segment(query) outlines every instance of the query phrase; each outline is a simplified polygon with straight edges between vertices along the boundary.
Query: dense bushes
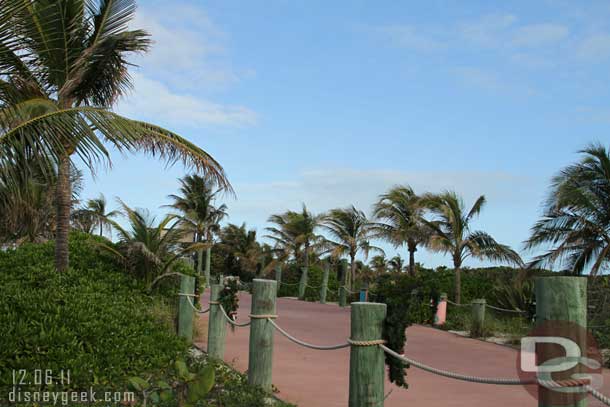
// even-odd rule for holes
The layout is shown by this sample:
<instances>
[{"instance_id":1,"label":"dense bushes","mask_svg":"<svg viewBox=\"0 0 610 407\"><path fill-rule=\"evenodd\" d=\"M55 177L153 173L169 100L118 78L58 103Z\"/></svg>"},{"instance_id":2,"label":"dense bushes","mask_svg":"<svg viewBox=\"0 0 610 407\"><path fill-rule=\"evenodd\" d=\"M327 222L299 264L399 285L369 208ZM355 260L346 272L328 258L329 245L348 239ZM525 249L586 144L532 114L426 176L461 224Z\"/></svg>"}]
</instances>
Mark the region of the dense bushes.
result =
<instances>
[{"instance_id":1,"label":"dense bushes","mask_svg":"<svg viewBox=\"0 0 610 407\"><path fill-rule=\"evenodd\" d=\"M31 373L35 369L70 370L71 381L69 389L84 389L96 384L106 389L125 389L126 377L159 371L169 365L173 359L187 351L187 345L175 335L165 316L151 311L163 309L164 299L145 295L144 286L124 273L113 259L97 252L91 235L73 234L70 241L71 265L69 272L58 274L53 267L54 242L37 245L25 245L16 250L0 253L0 285L4 294L0 297L0 371L10 372L14 369L26 369ZM0 385L7 386L11 377L7 374L0 376Z\"/></svg>"}]
</instances>

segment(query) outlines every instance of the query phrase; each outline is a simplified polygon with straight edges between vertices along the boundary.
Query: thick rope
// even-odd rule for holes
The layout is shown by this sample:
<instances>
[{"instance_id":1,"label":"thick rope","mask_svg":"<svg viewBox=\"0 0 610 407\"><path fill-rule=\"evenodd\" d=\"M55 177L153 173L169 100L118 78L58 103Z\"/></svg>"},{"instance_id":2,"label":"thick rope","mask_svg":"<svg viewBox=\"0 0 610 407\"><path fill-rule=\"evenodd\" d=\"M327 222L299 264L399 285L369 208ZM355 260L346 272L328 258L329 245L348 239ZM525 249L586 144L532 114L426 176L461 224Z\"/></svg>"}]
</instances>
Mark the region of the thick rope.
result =
<instances>
[{"instance_id":1,"label":"thick rope","mask_svg":"<svg viewBox=\"0 0 610 407\"><path fill-rule=\"evenodd\" d=\"M282 282L279 284L289 286L296 286L300 284L301 283L288 283Z\"/></svg>"},{"instance_id":2,"label":"thick rope","mask_svg":"<svg viewBox=\"0 0 610 407\"><path fill-rule=\"evenodd\" d=\"M524 314L528 313L526 311L505 309L487 304L486 303L486 307L499 311L504 312L515 313Z\"/></svg>"},{"instance_id":3,"label":"thick rope","mask_svg":"<svg viewBox=\"0 0 610 407\"><path fill-rule=\"evenodd\" d=\"M449 304L460 307L466 306L470 306L471 305L470 303L466 304L459 304L449 300L449 299L446 300Z\"/></svg>"},{"instance_id":4,"label":"thick rope","mask_svg":"<svg viewBox=\"0 0 610 407\"><path fill-rule=\"evenodd\" d=\"M249 314L249 317L252 319L273 319L277 318L277 315L275 314Z\"/></svg>"},{"instance_id":5,"label":"thick rope","mask_svg":"<svg viewBox=\"0 0 610 407\"><path fill-rule=\"evenodd\" d=\"M276 324L273 320L269 318L268 321L284 336L291 341L297 344L311 349L318 350L332 350L344 348L351 346L348 342L340 344L334 345L316 345L308 343L298 339L291 335Z\"/></svg>"},{"instance_id":6,"label":"thick rope","mask_svg":"<svg viewBox=\"0 0 610 407\"><path fill-rule=\"evenodd\" d=\"M232 318L229 317L225 310L223 306L219 304L220 309L226 320L232 325L238 327L243 327L247 326L251 324L251 321L249 321L245 323L239 323L235 322Z\"/></svg>"},{"instance_id":7,"label":"thick rope","mask_svg":"<svg viewBox=\"0 0 610 407\"><path fill-rule=\"evenodd\" d=\"M198 295L193 294L183 293L178 293L178 296L192 297L196 297Z\"/></svg>"},{"instance_id":8,"label":"thick rope","mask_svg":"<svg viewBox=\"0 0 610 407\"><path fill-rule=\"evenodd\" d=\"M345 286L342 286L338 288L342 288L347 292L351 294L355 294L360 292L358 291L352 291Z\"/></svg>"},{"instance_id":9,"label":"thick rope","mask_svg":"<svg viewBox=\"0 0 610 407\"><path fill-rule=\"evenodd\" d=\"M319 289L322 287L320 286L312 286L308 284L306 284L306 287L314 289Z\"/></svg>"},{"instance_id":10,"label":"thick rope","mask_svg":"<svg viewBox=\"0 0 610 407\"><path fill-rule=\"evenodd\" d=\"M586 386L587 391L595 398L600 401L604 404L608 406L610 406L610 397L606 396L590 386Z\"/></svg>"},{"instance_id":11,"label":"thick rope","mask_svg":"<svg viewBox=\"0 0 610 407\"><path fill-rule=\"evenodd\" d=\"M356 340L348 339L348 343L353 346L361 346L365 347L372 346L383 345L387 342L386 341L382 339L372 340Z\"/></svg>"},{"instance_id":12,"label":"thick rope","mask_svg":"<svg viewBox=\"0 0 610 407\"><path fill-rule=\"evenodd\" d=\"M381 349L385 352L406 363L414 366L430 373L454 379L477 383L503 385L526 385L537 384L549 388L557 388L583 386L592 396L610 407L610 398L604 395L590 386L588 379L580 380L547 381L534 379L526 380L507 378L487 378L475 376L465 375L434 368L399 354L391 349L383 345L379 345Z\"/></svg>"},{"instance_id":13,"label":"thick rope","mask_svg":"<svg viewBox=\"0 0 610 407\"><path fill-rule=\"evenodd\" d=\"M210 311L210 307L204 310L201 310L196 307L195 306L191 299L187 296L187 301L194 311L200 314L204 314Z\"/></svg>"}]
</instances>

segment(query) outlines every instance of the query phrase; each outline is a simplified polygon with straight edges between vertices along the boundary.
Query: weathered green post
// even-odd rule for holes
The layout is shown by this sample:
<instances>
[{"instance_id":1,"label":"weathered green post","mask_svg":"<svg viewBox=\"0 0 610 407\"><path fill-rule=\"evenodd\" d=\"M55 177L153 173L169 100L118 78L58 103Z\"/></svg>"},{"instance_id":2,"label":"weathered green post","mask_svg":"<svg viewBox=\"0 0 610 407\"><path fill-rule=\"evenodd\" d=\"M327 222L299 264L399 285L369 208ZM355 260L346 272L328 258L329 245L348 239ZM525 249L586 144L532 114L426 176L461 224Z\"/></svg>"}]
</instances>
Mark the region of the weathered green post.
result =
<instances>
[{"instance_id":1,"label":"weathered green post","mask_svg":"<svg viewBox=\"0 0 610 407\"><path fill-rule=\"evenodd\" d=\"M473 337L482 337L484 334L484 323L485 317L486 299L476 299L472 301L471 306L472 317L470 335Z\"/></svg>"},{"instance_id":2,"label":"weathered green post","mask_svg":"<svg viewBox=\"0 0 610 407\"><path fill-rule=\"evenodd\" d=\"M321 286L320 291L320 303L322 304L326 303L327 290L328 286L329 271L330 265L328 261L324 261L323 264L323 277Z\"/></svg>"},{"instance_id":3,"label":"weathered green post","mask_svg":"<svg viewBox=\"0 0 610 407\"><path fill-rule=\"evenodd\" d=\"M179 336L185 338L189 343L192 342L193 332L193 307L188 303L194 300L195 277L191 276L183 275L181 277L180 292L181 294L179 302L178 333Z\"/></svg>"},{"instance_id":4,"label":"weathered green post","mask_svg":"<svg viewBox=\"0 0 610 407\"><path fill-rule=\"evenodd\" d=\"M301 278L300 276L298 291L298 297L301 301L305 298L305 294L308 277L307 275L308 271L307 267L302 267Z\"/></svg>"},{"instance_id":5,"label":"weathered green post","mask_svg":"<svg viewBox=\"0 0 610 407\"><path fill-rule=\"evenodd\" d=\"M536 325L539 326L543 324L551 329L557 330L556 336L568 338L579 345L583 357L587 357L587 277L551 276L549 277L539 277L535 281L536 315ZM546 407L560 405L564 407L584 407L588 404L582 393L561 393L554 390L538 386L538 407ZM557 355L552 347L538 346L536 350L536 360L543 362L551 358L564 355L563 350L561 355ZM571 329L567 322L578 325L583 329L573 329L562 335L562 330ZM552 326L552 322L557 322L557 327Z\"/></svg>"},{"instance_id":6,"label":"weathered green post","mask_svg":"<svg viewBox=\"0 0 610 407\"><path fill-rule=\"evenodd\" d=\"M348 271L348 265L347 260L343 259L341 262L341 268L339 286L338 297L339 306L345 307L347 303L347 293L346 282L346 278Z\"/></svg>"},{"instance_id":7,"label":"weathered green post","mask_svg":"<svg viewBox=\"0 0 610 407\"><path fill-rule=\"evenodd\" d=\"M251 325L250 329L249 346L248 380L249 384L262 387L266 392L271 392L272 378L272 363L274 335L274 327L266 318L275 318L276 308L276 300L277 284L275 280L254 279L252 285Z\"/></svg>"},{"instance_id":8,"label":"weathered green post","mask_svg":"<svg viewBox=\"0 0 610 407\"><path fill-rule=\"evenodd\" d=\"M208 337L207 350L210 357L217 359L222 360L224 356L226 331L226 322L221 310L218 301L221 292L224 287L222 284L213 284L210 288L210 307L208 327Z\"/></svg>"},{"instance_id":9,"label":"weathered green post","mask_svg":"<svg viewBox=\"0 0 610 407\"><path fill-rule=\"evenodd\" d=\"M351 336L349 388L349 407L383 407L384 401L384 376L385 372L384 357L384 351L378 346L366 343L370 341L379 341L382 337L383 322L386 316L386 305L378 303L360 302L351 303Z\"/></svg>"}]
</instances>

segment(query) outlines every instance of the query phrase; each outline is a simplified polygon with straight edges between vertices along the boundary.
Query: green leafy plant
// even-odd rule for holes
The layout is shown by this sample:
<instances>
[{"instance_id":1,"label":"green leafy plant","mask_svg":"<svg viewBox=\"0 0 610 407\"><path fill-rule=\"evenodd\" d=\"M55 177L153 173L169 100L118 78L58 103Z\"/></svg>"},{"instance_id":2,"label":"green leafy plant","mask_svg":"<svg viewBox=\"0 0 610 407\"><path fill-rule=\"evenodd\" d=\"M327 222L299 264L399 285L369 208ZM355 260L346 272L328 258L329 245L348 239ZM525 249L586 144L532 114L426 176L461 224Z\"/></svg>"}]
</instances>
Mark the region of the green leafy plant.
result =
<instances>
[{"instance_id":1,"label":"green leafy plant","mask_svg":"<svg viewBox=\"0 0 610 407\"><path fill-rule=\"evenodd\" d=\"M128 383L133 390L138 391L141 395L143 407L146 407L149 400L154 404L168 401L174 398L177 400L180 407L193 407L199 400L203 400L214 386L215 378L215 371L213 366L207 365L201 367L195 371L191 371L184 360L181 359L174 362L174 370L170 376L162 380L152 380L151 377L145 379L139 376L134 376L129 378Z\"/></svg>"}]
</instances>

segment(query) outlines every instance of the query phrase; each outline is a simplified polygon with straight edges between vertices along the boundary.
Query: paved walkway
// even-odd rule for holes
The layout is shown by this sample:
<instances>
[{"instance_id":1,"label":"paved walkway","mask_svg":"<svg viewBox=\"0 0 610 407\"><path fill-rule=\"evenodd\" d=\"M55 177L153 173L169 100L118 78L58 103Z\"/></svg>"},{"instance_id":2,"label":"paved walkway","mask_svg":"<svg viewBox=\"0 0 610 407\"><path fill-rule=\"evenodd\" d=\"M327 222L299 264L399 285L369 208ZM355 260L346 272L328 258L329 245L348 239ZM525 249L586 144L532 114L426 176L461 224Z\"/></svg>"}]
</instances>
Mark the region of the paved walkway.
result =
<instances>
[{"instance_id":1,"label":"paved walkway","mask_svg":"<svg viewBox=\"0 0 610 407\"><path fill-rule=\"evenodd\" d=\"M274 352L273 383L280 390L279 397L302 407L346 407L348 402L349 348L330 351L311 350L294 344L276 332ZM495 377L516 377L516 364L517 352L510 348L460 336L428 327L414 326L408 328L406 354L410 357L432 366L466 374ZM418 406L426 407L497 406L537 406L537 401L521 386L501 386L469 383L436 376L413 367L407 370L408 391L386 382L385 392L389 394L385 402L385 407L397 407ZM315 344L325 345L345 342L350 330L350 310L331 304L320 304L280 298L277 304L278 324L296 337ZM247 371L249 328L236 328L233 333L228 328L225 361L241 371ZM242 293L240 297L240 310L237 321L245 321L250 308L250 295ZM605 370L604 394L610 394L610 371ZM596 400L589 398L589 406L602 406ZM203 314L202 322L207 323L207 314ZM206 343L199 343L204 349Z\"/></svg>"}]
</instances>

